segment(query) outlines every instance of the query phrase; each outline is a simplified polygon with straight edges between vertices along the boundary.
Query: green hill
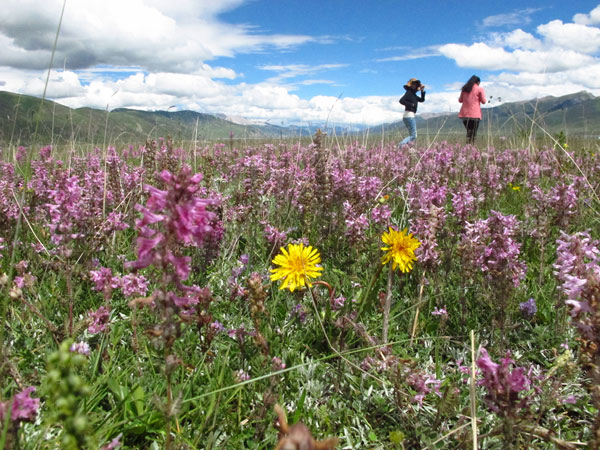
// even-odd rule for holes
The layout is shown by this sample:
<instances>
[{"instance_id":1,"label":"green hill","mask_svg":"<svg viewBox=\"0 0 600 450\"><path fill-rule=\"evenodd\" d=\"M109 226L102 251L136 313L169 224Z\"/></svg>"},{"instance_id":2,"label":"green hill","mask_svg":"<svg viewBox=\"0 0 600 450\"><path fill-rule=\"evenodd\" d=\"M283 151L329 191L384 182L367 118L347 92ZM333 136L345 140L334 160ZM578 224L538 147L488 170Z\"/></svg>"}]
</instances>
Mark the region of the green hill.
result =
<instances>
[{"instance_id":1,"label":"green hill","mask_svg":"<svg viewBox=\"0 0 600 450\"><path fill-rule=\"evenodd\" d=\"M91 108L72 109L49 100L43 102L39 98L0 91L0 145L28 145L34 140L42 144L62 145L73 142L101 146L133 143L170 135L176 142L187 141L198 141L227 140L232 132L236 139L270 139L284 137L311 136L318 126L304 127L295 126L283 127L268 124L262 125L240 125L217 116L190 111L148 111L129 109L116 109L110 112ZM480 134L499 136L542 134L541 127L551 134L562 132L569 136L600 137L600 99L587 92L580 92L575 94L502 104L484 109ZM464 135L464 129L455 112L451 114L418 115L417 122L420 133L437 134L443 137ZM405 127L401 121L369 128L369 133L405 134ZM350 133L341 126L334 130L326 130L331 134L345 135Z\"/></svg>"},{"instance_id":2,"label":"green hill","mask_svg":"<svg viewBox=\"0 0 600 450\"><path fill-rule=\"evenodd\" d=\"M236 138L267 138L284 134L283 128L275 126L246 126L227 121L209 114L204 114L191 111L147 111L128 109L116 109L110 112L89 108L72 109L48 100L42 102L39 98L0 91L0 144L27 145L35 139L39 143L59 145L71 142L85 143L99 146L112 145L119 143L143 142L147 139L170 136L176 141L228 139L232 132Z\"/></svg>"}]
</instances>

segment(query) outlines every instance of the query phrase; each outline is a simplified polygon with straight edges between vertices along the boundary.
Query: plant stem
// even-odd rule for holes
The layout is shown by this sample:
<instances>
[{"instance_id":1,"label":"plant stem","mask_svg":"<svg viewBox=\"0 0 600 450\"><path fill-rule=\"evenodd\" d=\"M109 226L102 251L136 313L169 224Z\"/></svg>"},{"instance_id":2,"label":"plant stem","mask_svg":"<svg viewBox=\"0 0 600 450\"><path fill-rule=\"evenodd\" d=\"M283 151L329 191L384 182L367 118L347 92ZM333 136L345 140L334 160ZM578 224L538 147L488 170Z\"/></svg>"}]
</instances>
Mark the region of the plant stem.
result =
<instances>
[{"instance_id":1,"label":"plant stem","mask_svg":"<svg viewBox=\"0 0 600 450\"><path fill-rule=\"evenodd\" d=\"M388 338L389 318L391 306L392 293L391 292L393 276L393 266L390 262L388 273L387 288L385 301L383 313L383 319L382 342L386 345L388 342Z\"/></svg>"},{"instance_id":2,"label":"plant stem","mask_svg":"<svg viewBox=\"0 0 600 450\"><path fill-rule=\"evenodd\" d=\"M411 331L411 335L410 344L412 347L413 340L416 334L417 327L420 308L422 298L425 282L425 271L424 271L421 279L417 304L417 306Z\"/></svg>"},{"instance_id":3,"label":"plant stem","mask_svg":"<svg viewBox=\"0 0 600 450\"><path fill-rule=\"evenodd\" d=\"M477 426L476 394L475 389L476 364L475 361L475 341L474 330L471 330L470 334L471 340L471 366L470 389L470 401L471 413L472 435L473 449L476 450L478 449L477 434L478 433Z\"/></svg>"},{"instance_id":4,"label":"plant stem","mask_svg":"<svg viewBox=\"0 0 600 450\"><path fill-rule=\"evenodd\" d=\"M166 435L165 446L165 450L171 450L172 446L171 432L172 398L172 393L171 372L169 360L170 349L168 343L165 346L165 360L166 382L166 396L165 413L166 425L165 429Z\"/></svg>"}]
</instances>

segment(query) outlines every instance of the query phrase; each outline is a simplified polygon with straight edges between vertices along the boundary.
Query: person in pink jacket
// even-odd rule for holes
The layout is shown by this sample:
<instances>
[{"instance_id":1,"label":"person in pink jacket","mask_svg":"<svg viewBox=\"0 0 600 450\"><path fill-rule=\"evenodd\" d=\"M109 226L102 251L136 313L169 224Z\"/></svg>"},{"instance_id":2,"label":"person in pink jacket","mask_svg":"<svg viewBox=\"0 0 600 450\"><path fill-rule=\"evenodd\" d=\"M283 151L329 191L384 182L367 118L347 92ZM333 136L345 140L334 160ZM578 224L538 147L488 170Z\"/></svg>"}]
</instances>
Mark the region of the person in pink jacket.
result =
<instances>
[{"instance_id":1,"label":"person in pink jacket","mask_svg":"<svg viewBox=\"0 0 600 450\"><path fill-rule=\"evenodd\" d=\"M480 85L481 80L478 76L473 75L462 88L460 96L458 100L462 105L458 115L462 120L466 130L466 138L467 144L474 144L475 139L479 125L482 116L480 104L486 104L486 99L484 89Z\"/></svg>"}]
</instances>

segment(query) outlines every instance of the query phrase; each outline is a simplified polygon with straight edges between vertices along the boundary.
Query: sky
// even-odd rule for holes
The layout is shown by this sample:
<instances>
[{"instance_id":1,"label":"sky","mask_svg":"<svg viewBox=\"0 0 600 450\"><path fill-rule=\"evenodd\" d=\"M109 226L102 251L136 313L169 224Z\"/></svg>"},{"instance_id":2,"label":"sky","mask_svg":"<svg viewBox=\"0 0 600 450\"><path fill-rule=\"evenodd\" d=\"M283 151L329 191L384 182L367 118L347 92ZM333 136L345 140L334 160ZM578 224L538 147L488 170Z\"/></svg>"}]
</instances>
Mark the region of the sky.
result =
<instances>
[{"instance_id":1,"label":"sky","mask_svg":"<svg viewBox=\"0 0 600 450\"><path fill-rule=\"evenodd\" d=\"M419 105L419 114L457 112L460 106L457 100L461 87L473 73L480 77L491 106L552 95L557 96L584 91L600 96L600 2L579 0L490 1L436 0L413 2L398 0L48 0L3 0L0 21L0 90L48 98L73 108L90 107L109 111L122 107L149 110L189 110L280 125L317 123L374 125L401 120L403 108L398 102L407 79L418 78L427 86L426 101Z\"/></svg>"}]
</instances>

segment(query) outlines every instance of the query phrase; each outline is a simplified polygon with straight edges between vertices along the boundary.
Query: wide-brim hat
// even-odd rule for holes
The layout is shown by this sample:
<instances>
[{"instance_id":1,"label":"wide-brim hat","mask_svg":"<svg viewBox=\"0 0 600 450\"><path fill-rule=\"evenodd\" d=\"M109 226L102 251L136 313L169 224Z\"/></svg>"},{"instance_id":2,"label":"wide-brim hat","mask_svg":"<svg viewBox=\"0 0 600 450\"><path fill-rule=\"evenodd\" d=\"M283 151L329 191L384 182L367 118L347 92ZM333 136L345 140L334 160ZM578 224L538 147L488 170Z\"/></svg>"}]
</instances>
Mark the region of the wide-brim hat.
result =
<instances>
[{"instance_id":1,"label":"wide-brim hat","mask_svg":"<svg viewBox=\"0 0 600 450\"><path fill-rule=\"evenodd\" d=\"M420 80L419 80L416 78L410 78L406 84L408 86L412 86L413 83L416 83L416 85L418 88L421 84Z\"/></svg>"}]
</instances>

